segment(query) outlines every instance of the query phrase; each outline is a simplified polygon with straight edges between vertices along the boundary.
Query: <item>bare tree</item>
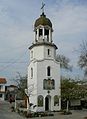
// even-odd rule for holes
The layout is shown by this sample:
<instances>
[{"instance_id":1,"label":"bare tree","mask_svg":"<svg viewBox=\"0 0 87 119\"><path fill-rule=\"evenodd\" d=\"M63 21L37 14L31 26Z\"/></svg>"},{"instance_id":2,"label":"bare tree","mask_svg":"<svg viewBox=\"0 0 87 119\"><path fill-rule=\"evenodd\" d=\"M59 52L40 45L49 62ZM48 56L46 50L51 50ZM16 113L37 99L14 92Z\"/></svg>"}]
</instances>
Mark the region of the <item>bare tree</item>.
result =
<instances>
[{"instance_id":1,"label":"bare tree","mask_svg":"<svg viewBox=\"0 0 87 119\"><path fill-rule=\"evenodd\" d=\"M19 97L24 98L25 94L25 90L27 87L27 75L25 76L20 76L22 75L18 72L16 73L18 74L15 80L14 78L15 83L16 82L18 89L17 93Z\"/></svg>"},{"instance_id":2,"label":"bare tree","mask_svg":"<svg viewBox=\"0 0 87 119\"><path fill-rule=\"evenodd\" d=\"M87 41L83 41L81 45L80 46L80 54L78 64L80 67L80 68L84 70L84 75L86 75L87 77Z\"/></svg>"},{"instance_id":3,"label":"bare tree","mask_svg":"<svg viewBox=\"0 0 87 119\"><path fill-rule=\"evenodd\" d=\"M70 59L66 57L63 55L58 55L57 54L56 61L60 62L60 67L68 70L72 71L72 66L68 63L70 63Z\"/></svg>"}]
</instances>

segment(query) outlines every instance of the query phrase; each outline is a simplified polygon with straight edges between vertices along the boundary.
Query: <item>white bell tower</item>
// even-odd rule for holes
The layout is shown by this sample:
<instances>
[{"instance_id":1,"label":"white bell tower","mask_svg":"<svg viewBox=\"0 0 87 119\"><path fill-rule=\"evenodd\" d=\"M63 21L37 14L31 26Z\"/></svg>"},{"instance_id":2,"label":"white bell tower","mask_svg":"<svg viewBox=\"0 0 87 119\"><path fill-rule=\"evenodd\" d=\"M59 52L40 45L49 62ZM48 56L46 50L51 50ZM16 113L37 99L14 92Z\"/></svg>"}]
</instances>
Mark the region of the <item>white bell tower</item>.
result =
<instances>
[{"instance_id":1,"label":"white bell tower","mask_svg":"<svg viewBox=\"0 0 87 119\"><path fill-rule=\"evenodd\" d=\"M30 54L30 63L28 67L28 89L32 84L34 88L32 91L29 100L30 98L30 108L31 110L36 112L39 111L57 111L61 109L60 91L60 63L56 61L56 54L57 46L53 43L52 38L53 29L52 28L52 24L50 20L48 19L44 13L43 11L39 18L35 21L34 28L34 34L35 36L34 41L30 47L29 46Z\"/></svg>"}]
</instances>

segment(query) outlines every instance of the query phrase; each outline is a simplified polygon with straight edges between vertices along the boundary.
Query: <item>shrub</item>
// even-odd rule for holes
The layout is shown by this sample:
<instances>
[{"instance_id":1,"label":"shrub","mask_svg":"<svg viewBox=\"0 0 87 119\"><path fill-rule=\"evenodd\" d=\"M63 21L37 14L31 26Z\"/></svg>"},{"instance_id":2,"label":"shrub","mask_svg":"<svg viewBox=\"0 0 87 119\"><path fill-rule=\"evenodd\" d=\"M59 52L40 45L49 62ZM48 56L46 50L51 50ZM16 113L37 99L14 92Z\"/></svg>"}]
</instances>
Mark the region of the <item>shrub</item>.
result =
<instances>
[{"instance_id":1,"label":"shrub","mask_svg":"<svg viewBox=\"0 0 87 119\"><path fill-rule=\"evenodd\" d=\"M87 117L84 117L84 119L87 119Z\"/></svg>"}]
</instances>

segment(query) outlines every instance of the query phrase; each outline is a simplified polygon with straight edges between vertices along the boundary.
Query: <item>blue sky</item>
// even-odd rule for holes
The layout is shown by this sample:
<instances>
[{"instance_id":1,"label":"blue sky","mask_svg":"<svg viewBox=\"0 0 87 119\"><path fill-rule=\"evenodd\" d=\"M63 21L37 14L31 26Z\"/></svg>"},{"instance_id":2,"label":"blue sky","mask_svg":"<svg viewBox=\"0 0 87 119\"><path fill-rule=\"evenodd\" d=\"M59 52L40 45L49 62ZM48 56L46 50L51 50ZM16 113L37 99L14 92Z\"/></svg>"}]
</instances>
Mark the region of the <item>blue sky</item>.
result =
<instances>
[{"instance_id":1,"label":"blue sky","mask_svg":"<svg viewBox=\"0 0 87 119\"><path fill-rule=\"evenodd\" d=\"M36 19L40 16L41 12L41 7L42 1L40 0L0 0L0 76L2 77L6 77L11 83L11 80L17 76L17 72L19 72L23 75L27 74L27 68L29 64L29 52L28 48L31 44L34 39L33 28L34 23ZM71 65L73 65L74 69L72 73L69 72L64 75L68 75L79 76L83 76L83 72L81 71L77 65L77 64L79 53L80 44L81 44L83 40L87 40L87 0L44 0L45 5L46 3L45 9L45 13L50 20L52 21L53 25L54 32L53 33L53 39L54 43L58 46L59 49L58 49L57 53L62 54L71 59Z\"/></svg>"}]
</instances>

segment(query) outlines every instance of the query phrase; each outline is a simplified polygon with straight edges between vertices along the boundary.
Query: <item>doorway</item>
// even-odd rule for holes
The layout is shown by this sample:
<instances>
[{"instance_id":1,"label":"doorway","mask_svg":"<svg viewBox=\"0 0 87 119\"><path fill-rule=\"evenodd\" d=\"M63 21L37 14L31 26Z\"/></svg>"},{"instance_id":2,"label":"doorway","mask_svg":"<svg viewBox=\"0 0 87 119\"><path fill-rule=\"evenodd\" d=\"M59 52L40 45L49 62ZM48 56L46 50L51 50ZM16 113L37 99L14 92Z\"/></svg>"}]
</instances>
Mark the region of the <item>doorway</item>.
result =
<instances>
[{"instance_id":1,"label":"doorway","mask_svg":"<svg viewBox=\"0 0 87 119\"><path fill-rule=\"evenodd\" d=\"M51 96L49 95L47 95L45 99L45 111L47 111L51 110Z\"/></svg>"}]
</instances>

